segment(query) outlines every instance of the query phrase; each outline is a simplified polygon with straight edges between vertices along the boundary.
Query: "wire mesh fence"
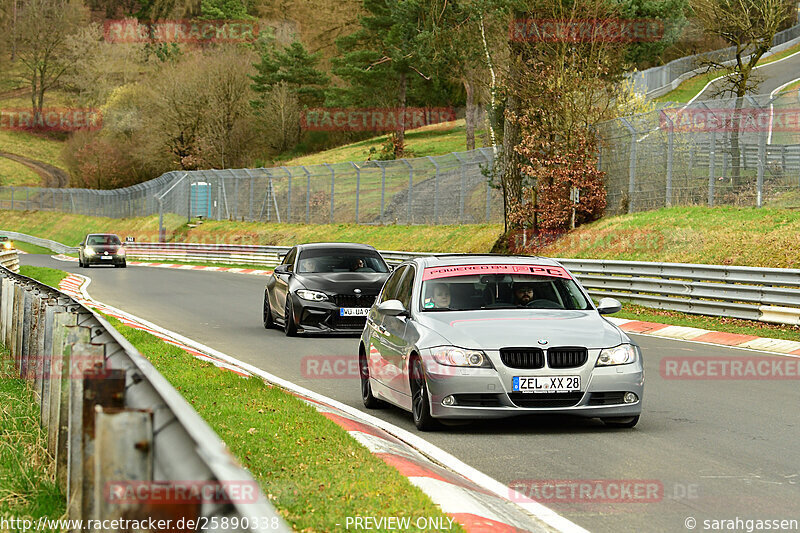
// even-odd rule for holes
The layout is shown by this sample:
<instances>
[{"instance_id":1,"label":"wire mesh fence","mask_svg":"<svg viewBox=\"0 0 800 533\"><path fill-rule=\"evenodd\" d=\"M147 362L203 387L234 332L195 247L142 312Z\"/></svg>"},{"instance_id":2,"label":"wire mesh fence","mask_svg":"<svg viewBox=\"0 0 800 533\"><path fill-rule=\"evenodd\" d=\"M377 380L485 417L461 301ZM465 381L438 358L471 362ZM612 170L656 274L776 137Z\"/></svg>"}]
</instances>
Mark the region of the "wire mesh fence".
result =
<instances>
[{"instance_id":1,"label":"wire mesh fence","mask_svg":"<svg viewBox=\"0 0 800 533\"><path fill-rule=\"evenodd\" d=\"M0 209L47 210L111 217L127 217L172 214L210 219L296 223L425 224L470 224L502 221L502 196L495 185L495 149L480 148L475 150L436 156L385 161L371 161L269 168L180 171L169 172L153 180L125 188L107 191L84 189L58 189L23 187L0 187Z\"/></svg>"},{"instance_id":2,"label":"wire mesh fence","mask_svg":"<svg viewBox=\"0 0 800 533\"><path fill-rule=\"evenodd\" d=\"M716 205L800 207L800 96L796 90L773 97L766 95L704 101L681 107L670 106L648 113L622 118L599 125L600 143L599 166L606 173L607 213L614 214L654 209L674 205Z\"/></svg>"}]
</instances>

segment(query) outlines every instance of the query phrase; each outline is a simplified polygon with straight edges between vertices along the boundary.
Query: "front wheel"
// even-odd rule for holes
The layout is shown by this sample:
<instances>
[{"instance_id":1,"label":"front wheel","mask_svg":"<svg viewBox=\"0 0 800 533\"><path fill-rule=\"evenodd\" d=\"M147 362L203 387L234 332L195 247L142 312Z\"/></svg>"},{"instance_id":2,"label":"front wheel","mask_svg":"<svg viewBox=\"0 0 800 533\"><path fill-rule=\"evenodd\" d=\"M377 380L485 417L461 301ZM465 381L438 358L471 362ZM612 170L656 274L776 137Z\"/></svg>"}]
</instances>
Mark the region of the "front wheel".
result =
<instances>
[{"instance_id":1,"label":"front wheel","mask_svg":"<svg viewBox=\"0 0 800 533\"><path fill-rule=\"evenodd\" d=\"M601 419L604 424L609 427L618 428L633 428L638 422L640 417L641 416L637 415L632 417L609 417Z\"/></svg>"},{"instance_id":2,"label":"front wheel","mask_svg":"<svg viewBox=\"0 0 800 533\"><path fill-rule=\"evenodd\" d=\"M437 424L430 411L430 401L422 362L417 356L412 363L411 381L412 403L412 413L415 426L421 431L428 431L434 429Z\"/></svg>"},{"instance_id":3,"label":"front wheel","mask_svg":"<svg viewBox=\"0 0 800 533\"><path fill-rule=\"evenodd\" d=\"M274 323L269 302L268 292L265 291L264 297L263 310L263 324L265 329L270 329L274 327Z\"/></svg>"},{"instance_id":4,"label":"front wheel","mask_svg":"<svg viewBox=\"0 0 800 533\"><path fill-rule=\"evenodd\" d=\"M284 331L286 336L288 337L297 336L297 327L295 323L293 314L291 301L289 297L287 297L285 306L284 315Z\"/></svg>"}]
</instances>

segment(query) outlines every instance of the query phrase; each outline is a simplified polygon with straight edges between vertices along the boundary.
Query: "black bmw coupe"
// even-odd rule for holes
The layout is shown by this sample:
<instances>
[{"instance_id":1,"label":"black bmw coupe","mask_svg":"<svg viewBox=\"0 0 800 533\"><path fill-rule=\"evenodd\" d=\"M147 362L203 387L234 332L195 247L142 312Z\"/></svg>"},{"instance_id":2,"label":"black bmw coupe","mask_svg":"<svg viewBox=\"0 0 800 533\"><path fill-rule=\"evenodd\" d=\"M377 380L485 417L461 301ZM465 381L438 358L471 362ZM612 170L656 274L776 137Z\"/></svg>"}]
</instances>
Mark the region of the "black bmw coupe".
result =
<instances>
[{"instance_id":1,"label":"black bmw coupe","mask_svg":"<svg viewBox=\"0 0 800 533\"><path fill-rule=\"evenodd\" d=\"M363 330L369 310L388 276L390 269L377 251L369 245L346 243L315 243L294 246L268 279L265 290L263 308L263 323L265 328L282 326L287 337L299 333L359 333Z\"/></svg>"}]
</instances>

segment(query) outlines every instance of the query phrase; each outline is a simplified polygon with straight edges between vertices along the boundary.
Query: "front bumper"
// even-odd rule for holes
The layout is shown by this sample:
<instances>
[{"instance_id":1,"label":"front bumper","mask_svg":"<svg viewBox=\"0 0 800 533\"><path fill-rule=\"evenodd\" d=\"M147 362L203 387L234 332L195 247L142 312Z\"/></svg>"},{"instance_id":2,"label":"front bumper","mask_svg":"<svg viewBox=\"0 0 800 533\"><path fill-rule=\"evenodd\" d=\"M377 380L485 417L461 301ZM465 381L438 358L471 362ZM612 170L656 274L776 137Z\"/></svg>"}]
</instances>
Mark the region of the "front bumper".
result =
<instances>
[{"instance_id":1,"label":"front bumper","mask_svg":"<svg viewBox=\"0 0 800 533\"><path fill-rule=\"evenodd\" d=\"M534 414L556 414L589 417L631 417L641 414L643 401L644 375L640 360L632 364L607 367L594 367L579 393L516 393L510 390L510 383L506 384L495 369L485 368L460 368L441 365L429 359L424 363L433 417L459 419L498 418ZM624 403L621 396L628 391L637 395L638 399L635 403ZM456 398L456 405L448 406L442 404L442 400L451 394Z\"/></svg>"},{"instance_id":2,"label":"front bumper","mask_svg":"<svg viewBox=\"0 0 800 533\"><path fill-rule=\"evenodd\" d=\"M126 255L113 255L111 254L107 255L97 254L92 256L84 256L84 263L91 265L105 264L112 265L118 265L126 263ZM110 259L104 259L104 257L108 258Z\"/></svg>"},{"instance_id":3,"label":"front bumper","mask_svg":"<svg viewBox=\"0 0 800 533\"><path fill-rule=\"evenodd\" d=\"M363 332L366 322L366 316L360 317L344 317L340 316L339 306L330 301L319 302L303 300L295 296L292 301L294 317L299 332L308 333L332 333L355 334Z\"/></svg>"}]
</instances>

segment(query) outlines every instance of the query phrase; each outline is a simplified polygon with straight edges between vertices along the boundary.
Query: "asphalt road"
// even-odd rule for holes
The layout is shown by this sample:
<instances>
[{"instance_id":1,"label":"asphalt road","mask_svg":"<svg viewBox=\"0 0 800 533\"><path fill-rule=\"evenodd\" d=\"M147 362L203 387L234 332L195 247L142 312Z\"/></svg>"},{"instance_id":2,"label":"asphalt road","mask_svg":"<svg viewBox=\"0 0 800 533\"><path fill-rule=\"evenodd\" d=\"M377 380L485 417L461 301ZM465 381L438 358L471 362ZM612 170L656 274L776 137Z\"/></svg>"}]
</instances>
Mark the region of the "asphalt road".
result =
<instances>
[{"instance_id":1,"label":"asphalt road","mask_svg":"<svg viewBox=\"0 0 800 533\"><path fill-rule=\"evenodd\" d=\"M531 418L476 423L424 435L429 441L505 484L518 480L652 480L664 486L662 499L654 503L547 503L550 507L590 531L686 531L685 519L696 518L698 532L704 529L704 520L767 519L800 519L800 391L797 380L727 381L664 380L658 373L662 356L723 357L734 355L759 355L750 351L638 336L645 358L646 380L645 409L639 425L631 430L611 430L595 420ZM264 277L199 271L178 271L144 267L79 269L76 264L57 261L45 256L23 255L20 262L87 274L93 279L88 291L95 299L120 308L349 405L362 408L358 379L317 379L303 375L300 358L311 355L356 355L357 337L286 338L279 330L264 330L260 322ZM410 431L415 431L409 414L392 408L369 412Z\"/></svg>"},{"instance_id":2,"label":"asphalt road","mask_svg":"<svg viewBox=\"0 0 800 533\"><path fill-rule=\"evenodd\" d=\"M763 95L767 95L777 88L793 80L800 78L800 54L796 54L786 59L765 65L757 68L754 72L756 77L760 82L753 94ZM731 98L734 96L729 93L721 95L715 94L719 92L722 86L720 82L715 82L708 86L705 90L698 98L698 100L707 100L723 98Z\"/></svg>"}]
</instances>

